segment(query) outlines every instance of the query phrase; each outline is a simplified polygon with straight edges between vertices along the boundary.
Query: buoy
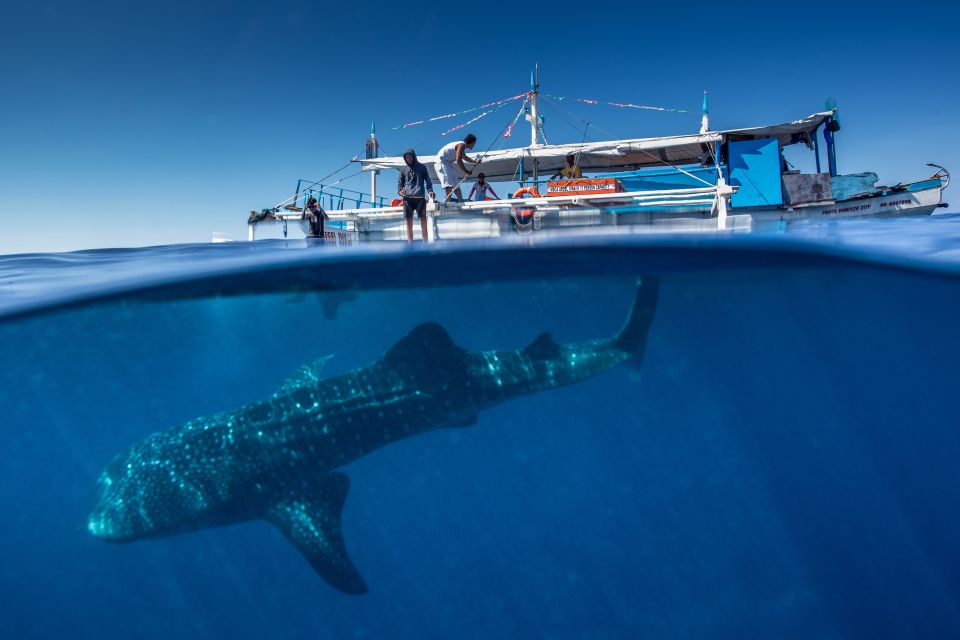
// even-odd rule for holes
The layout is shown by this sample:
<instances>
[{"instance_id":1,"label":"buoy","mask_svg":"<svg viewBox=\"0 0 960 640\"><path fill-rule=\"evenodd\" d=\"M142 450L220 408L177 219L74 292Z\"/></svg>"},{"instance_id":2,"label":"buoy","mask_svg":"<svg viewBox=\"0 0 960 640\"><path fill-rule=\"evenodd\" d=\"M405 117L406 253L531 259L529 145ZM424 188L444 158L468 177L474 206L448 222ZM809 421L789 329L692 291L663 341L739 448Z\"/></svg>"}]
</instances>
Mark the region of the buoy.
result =
<instances>
[{"instance_id":1,"label":"buoy","mask_svg":"<svg viewBox=\"0 0 960 640\"><path fill-rule=\"evenodd\" d=\"M535 197L537 198L542 197L536 187L524 187L519 189L513 194L512 198L529 197Z\"/></svg>"}]
</instances>

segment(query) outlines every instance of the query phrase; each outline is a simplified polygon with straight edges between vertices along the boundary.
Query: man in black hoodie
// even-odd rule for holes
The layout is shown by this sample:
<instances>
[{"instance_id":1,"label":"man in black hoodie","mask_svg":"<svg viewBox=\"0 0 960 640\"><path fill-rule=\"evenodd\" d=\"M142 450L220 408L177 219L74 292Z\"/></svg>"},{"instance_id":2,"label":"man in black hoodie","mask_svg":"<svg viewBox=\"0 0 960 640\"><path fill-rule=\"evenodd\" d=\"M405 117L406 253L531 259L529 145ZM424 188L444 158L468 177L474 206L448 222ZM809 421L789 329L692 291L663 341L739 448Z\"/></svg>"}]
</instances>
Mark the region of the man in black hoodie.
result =
<instances>
[{"instance_id":1,"label":"man in black hoodie","mask_svg":"<svg viewBox=\"0 0 960 640\"><path fill-rule=\"evenodd\" d=\"M400 169L398 180L398 194L403 200L403 206L406 223L407 236L408 242L413 243L413 215L415 211L420 220L423 241L427 241L427 219L426 214L427 196L434 200L435 196L432 183L429 175L426 166L419 162L414 149L409 149L404 152L403 156L406 166Z\"/></svg>"}]
</instances>

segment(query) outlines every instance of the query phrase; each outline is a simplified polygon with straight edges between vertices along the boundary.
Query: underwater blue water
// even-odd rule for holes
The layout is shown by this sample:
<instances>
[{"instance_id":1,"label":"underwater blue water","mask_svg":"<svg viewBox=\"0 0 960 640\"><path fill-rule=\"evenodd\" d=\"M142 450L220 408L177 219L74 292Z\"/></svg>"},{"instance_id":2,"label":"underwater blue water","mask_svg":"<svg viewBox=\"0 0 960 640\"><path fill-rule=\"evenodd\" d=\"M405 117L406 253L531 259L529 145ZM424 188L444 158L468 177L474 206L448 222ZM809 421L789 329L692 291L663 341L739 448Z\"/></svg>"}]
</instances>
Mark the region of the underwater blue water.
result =
<instances>
[{"instance_id":1,"label":"underwater blue water","mask_svg":"<svg viewBox=\"0 0 960 640\"><path fill-rule=\"evenodd\" d=\"M927 218L814 223L733 236L600 236L342 250L278 242L0 257L0 506L0 630L8 638L748 638L960 638L960 419L960 215ZM477 425L422 434L381 449L341 469L352 479L342 519L347 548L371 590L363 596L344 595L329 587L275 528L263 521L117 545L96 539L85 530L99 473L114 455L151 433L267 397L301 364L332 354L325 376L367 365L421 321L434 320L470 350L520 349L546 330L561 344L616 334L630 305L637 275L660 276L660 301L640 371L619 368L576 385L525 397L481 411Z\"/></svg>"}]
</instances>

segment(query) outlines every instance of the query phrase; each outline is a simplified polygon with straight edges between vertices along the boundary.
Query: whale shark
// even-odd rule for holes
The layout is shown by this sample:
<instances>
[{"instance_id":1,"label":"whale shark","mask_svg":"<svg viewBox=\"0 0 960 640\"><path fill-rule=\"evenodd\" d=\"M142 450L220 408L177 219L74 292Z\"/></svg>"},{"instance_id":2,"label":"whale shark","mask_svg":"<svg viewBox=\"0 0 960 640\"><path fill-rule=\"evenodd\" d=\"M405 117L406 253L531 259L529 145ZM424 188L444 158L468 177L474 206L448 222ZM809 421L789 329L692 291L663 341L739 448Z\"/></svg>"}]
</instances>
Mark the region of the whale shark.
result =
<instances>
[{"instance_id":1,"label":"whale shark","mask_svg":"<svg viewBox=\"0 0 960 640\"><path fill-rule=\"evenodd\" d=\"M622 328L614 337L561 345L545 332L523 349L471 352L456 345L445 329L433 321L418 325L371 364L335 377L321 377L326 357L301 367L266 399L229 411L194 419L169 430L148 436L115 457L104 469L97 482L98 498L86 525L92 535L111 542L126 542L263 519L276 526L329 585L347 594L366 593L366 583L348 555L341 527L341 513L349 488L349 478L338 468L395 441L437 429L472 426L481 410L516 397L573 384L622 365L640 366L657 303L659 282L647 276L638 282L635 297Z\"/></svg>"}]
</instances>

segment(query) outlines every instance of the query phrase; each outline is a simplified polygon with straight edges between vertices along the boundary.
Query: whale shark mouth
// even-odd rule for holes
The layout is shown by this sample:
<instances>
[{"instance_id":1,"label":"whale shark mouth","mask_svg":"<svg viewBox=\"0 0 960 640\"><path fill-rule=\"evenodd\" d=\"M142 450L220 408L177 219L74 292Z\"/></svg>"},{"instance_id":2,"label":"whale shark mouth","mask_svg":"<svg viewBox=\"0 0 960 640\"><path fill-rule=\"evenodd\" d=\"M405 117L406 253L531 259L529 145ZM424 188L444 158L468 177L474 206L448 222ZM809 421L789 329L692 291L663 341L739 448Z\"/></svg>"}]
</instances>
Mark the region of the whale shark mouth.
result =
<instances>
[{"instance_id":1,"label":"whale shark mouth","mask_svg":"<svg viewBox=\"0 0 960 640\"><path fill-rule=\"evenodd\" d=\"M119 515L123 511L115 506L105 505L103 498L89 516L87 523L87 530L94 536L109 542L121 543L135 540L139 538L124 521Z\"/></svg>"},{"instance_id":2,"label":"whale shark mouth","mask_svg":"<svg viewBox=\"0 0 960 640\"><path fill-rule=\"evenodd\" d=\"M93 536L107 541L116 542L120 542L124 540L124 536L119 535L117 529L111 521L91 514L87 524L87 529Z\"/></svg>"},{"instance_id":3,"label":"whale shark mouth","mask_svg":"<svg viewBox=\"0 0 960 640\"><path fill-rule=\"evenodd\" d=\"M87 529L93 536L108 541L121 541L125 538L117 524L117 519L113 509L111 509L107 499L114 485L114 481L110 474L109 467L98 478L99 495L97 503L88 518ZM116 464L116 459L109 465L112 466Z\"/></svg>"}]
</instances>

